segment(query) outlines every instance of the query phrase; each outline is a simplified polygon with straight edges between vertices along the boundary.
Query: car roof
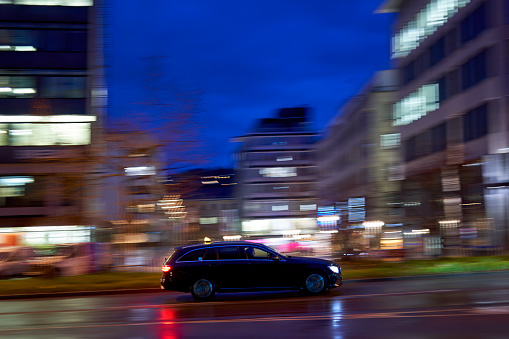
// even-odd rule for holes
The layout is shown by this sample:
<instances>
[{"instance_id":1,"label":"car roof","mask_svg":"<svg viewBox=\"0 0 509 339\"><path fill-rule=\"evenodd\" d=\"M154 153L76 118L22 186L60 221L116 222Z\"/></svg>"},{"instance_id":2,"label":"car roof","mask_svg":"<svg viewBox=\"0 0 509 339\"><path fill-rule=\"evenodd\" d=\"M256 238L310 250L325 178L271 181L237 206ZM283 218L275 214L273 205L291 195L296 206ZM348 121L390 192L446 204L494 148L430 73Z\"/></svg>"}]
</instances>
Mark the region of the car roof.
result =
<instances>
[{"instance_id":1,"label":"car roof","mask_svg":"<svg viewBox=\"0 0 509 339\"><path fill-rule=\"evenodd\" d=\"M259 245L264 247L268 247L265 245L260 243L256 243L247 241L223 241L219 242L213 242L205 244L206 243L196 244L186 245L174 248L177 250L188 250L201 248L205 248L219 246L223 246L227 245L232 246L240 246L255 245Z\"/></svg>"}]
</instances>

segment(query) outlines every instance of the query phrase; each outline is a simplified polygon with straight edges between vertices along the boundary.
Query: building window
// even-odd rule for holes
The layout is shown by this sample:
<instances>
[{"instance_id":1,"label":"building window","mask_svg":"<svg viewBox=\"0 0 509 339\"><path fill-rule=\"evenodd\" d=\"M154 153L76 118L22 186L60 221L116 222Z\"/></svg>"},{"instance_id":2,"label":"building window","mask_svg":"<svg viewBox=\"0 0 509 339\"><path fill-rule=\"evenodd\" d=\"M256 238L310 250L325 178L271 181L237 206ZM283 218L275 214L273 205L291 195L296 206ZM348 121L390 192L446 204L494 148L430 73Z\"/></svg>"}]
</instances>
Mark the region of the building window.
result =
<instances>
[{"instance_id":1,"label":"building window","mask_svg":"<svg viewBox=\"0 0 509 339\"><path fill-rule=\"evenodd\" d=\"M464 44L478 36L479 34L487 28L486 9L486 3L484 3L465 19L461 23L461 43Z\"/></svg>"},{"instance_id":2,"label":"building window","mask_svg":"<svg viewBox=\"0 0 509 339\"><path fill-rule=\"evenodd\" d=\"M487 54L486 50L480 53L474 57L462 66L462 86L463 90L468 89L468 88L477 84L487 77Z\"/></svg>"},{"instance_id":3,"label":"building window","mask_svg":"<svg viewBox=\"0 0 509 339\"><path fill-rule=\"evenodd\" d=\"M86 98L86 77L41 77L41 85L40 89L41 97L46 98Z\"/></svg>"},{"instance_id":4,"label":"building window","mask_svg":"<svg viewBox=\"0 0 509 339\"><path fill-rule=\"evenodd\" d=\"M447 97L451 97L461 92L460 80L460 76L461 72L460 69L456 69L452 71L447 75L446 85L448 94Z\"/></svg>"},{"instance_id":5,"label":"building window","mask_svg":"<svg viewBox=\"0 0 509 339\"><path fill-rule=\"evenodd\" d=\"M416 157L416 138L414 137L409 138L411 139L406 140L404 144L405 146L405 161L411 161L415 159Z\"/></svg>"},{"instance_id":6,"label":"building window","mask_svg":"<svg viewBox=\"0 0 509 339\"><path fill-rule=\"evenodd\" d=\"M297 169L294 167L274 167L272 168L264 168L259 170L259 173L264 177L290 177L297 176Z\"/></svg>"},{"instance_id":7,"label":"building window","mask_svg":"<svg viewBox=\"0 0 509 339\"><path fill-rule=\"evenodd\" d=\"M0 3L3 4L26 5L33 5L46 6L44 5L53 6L93 6L93 0L1 0Z\"/></svg>"},{"instance_id":8,"label":"building window","mask_svg":"<svg viewBox=\"0 0 509 339\"><path fill-rule=\"evenodd\" d=\"M400 133L393 133L391 134L385 134L380 136L381 140L380 139L380 144L382 149L390 149L399 147L400 143Z\"/></svg>"},{"instance_id":9,"label":"building window","mask_svg":"<svg viewBox=\"0 0 509 339\"><path fill-rule=\"evenodd\" d=\"M0 76L0 98L33 98L36 94L36 84L35 77L23 76Z\"/></svg>"},{"instance_id":10,"label":"building window","mask_svg":"<svg viewBox=\"0 0 509 339\"><path fill-rule=\"evenodd\" d=\"M405 84L411 83L410 82L415 79L415 63L416 62L412 61L403 69L403 73L404 77L403 82Z\"/></svg>"},{"instance_id":11,"label":"building window","mask_svg":"<svg viewBox=\"0 0 509 339\"><path fill-rule=\"evenodd\" d=\"M431 46L429 55L430 57L430 66L433 66L443 59L445 56L445 40L443 37L440 39L435 43Z\"/></svg>"},{"instance_id":12,"label":"building window","mask_svg":"<svg viewBox=\"0 0 509 339\"><path fill-rule=\"evenodd\" d=\"M483 105L472 110L465 114L463 119L464 135L464 143L484 136L488 134L488 111L487 104L483 104Z\"/></svg>"},{"instance_id":13,"label":"building window","mask_svg":"<svg viewBox=\"0 0 509 339\"><path fill-rule=\"evenodd\" d=\"M87 34L85 30L54 30L18 29L0 29L0 52L12 51L21 52L85 52L87 48Z\"/></svg>"},{"instance_id":14,"label":"building window","mask_svg":"<svg viewBox=\"0 0 509 339\"><path fill-rule=\"evenodd\" d=\"M422 41L435 32L438 28L444 24L462 8L468 4L471 0L432 0L397 32L393 37L392 54L392 58L404 57L419 46Z\"/></svg>"},{"instance_id":15,"label":"building window","mask_svg":"<svg viewBox=\"0 0 509 339\"><path fill-rule=\"evenodd\" d=\"M446 149L447 140L446 139L446 125L447 124L443 123L431 129L431 149L432 153L438 152L442 151Z\"/></svg>"},{"instance_id":16,"label":"building window","mask_svg":"<svg viewBox=\"0 0 509 339\"><path fill-rule=\"evenodd\" d=\"M448 77L444 76L438 80L439 98L439 102L443 102L444 101L448 98L447 93L447 78Z\"/></svg>"},{"instance_id":17,"label":"building window","mask_svg":"<svg viewBox=\"0 0 509 339\"><path fill-rule=\"evenodd\" d=\"M8 124L0 124L0 146L8 146L9 142L9 137L8 133L9 131Z\"/></svg>"},{"instance_id":18,"label":"building window","mask_svg":"<svg viewBox=\"0 0 509 339\"><path fill-rule=\"evenodd\" d=\"M402 99L393 106L393 125L396 126L405 125L417 120L431 112L439 108L439 86L438 82L433 84L425 85L420 88L406 97Z\"/></svg>"},{"instance_id":19,"label":"building window","mask_svg":"<svg viewBox=\"0 0 509 339\"><path fill-rule=\"evenodd\" d=\"M446 54L449 55L453 53L459 46L458 29L459 28L455 27L449 31L446 35L445 40L446 38Z\"/></svg>"},{"instance_id":20,"label":"building window","mask_svg":"<svg viewBox=\"0 0 509 339\"><path fill-rule=\"evenodd\" d=\"M46 123L17 123L9 125L9 145L14 146L37 146L60 145L85 145L90 144L91 136L91 132L90 123L58 123L54 124Z\"/></svg>"}]
</instances>

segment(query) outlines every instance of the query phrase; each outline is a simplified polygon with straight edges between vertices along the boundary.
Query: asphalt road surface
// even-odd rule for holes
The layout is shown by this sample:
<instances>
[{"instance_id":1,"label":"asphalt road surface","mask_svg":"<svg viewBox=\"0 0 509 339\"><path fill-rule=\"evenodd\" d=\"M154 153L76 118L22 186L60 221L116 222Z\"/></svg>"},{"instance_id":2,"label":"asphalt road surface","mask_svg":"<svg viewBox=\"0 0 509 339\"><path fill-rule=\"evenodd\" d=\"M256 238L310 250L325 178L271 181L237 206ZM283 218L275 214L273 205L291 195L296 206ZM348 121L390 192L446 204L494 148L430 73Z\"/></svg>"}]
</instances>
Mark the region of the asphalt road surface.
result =
<instances>
[{"instance_id":1,"label":"asphalt road surface","mask_svg":"<svg viewBox=\"0 0 509 339\"><path fill-rule=\"evenodd\" d=\"M243 338L464 338L509 338L509 272L499 272L448 277L418 278L391 281L349 282L325 295L316 297L303 297L293 292L265 293L218 294L214 302L195 302L189 294L173 292L161 292L146 294L0 301L0 338Z\"/></svg>"}]
</instances>

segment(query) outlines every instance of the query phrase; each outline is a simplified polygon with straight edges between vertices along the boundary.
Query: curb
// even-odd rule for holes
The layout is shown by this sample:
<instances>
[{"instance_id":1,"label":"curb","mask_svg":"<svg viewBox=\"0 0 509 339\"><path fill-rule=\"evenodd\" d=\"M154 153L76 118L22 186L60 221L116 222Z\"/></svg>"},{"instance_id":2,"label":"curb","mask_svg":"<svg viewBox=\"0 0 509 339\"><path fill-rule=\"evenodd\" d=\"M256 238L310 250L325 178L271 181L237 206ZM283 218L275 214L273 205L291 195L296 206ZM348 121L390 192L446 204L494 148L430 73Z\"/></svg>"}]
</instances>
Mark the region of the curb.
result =
<instances>
[{"instance_id":1,"label":"curb","mask_svg":"<svg viewBox=\"0 0 509 339\"><path fill-rule=\"evenodd\" d=\"M44 293L26 294L0 295L0 300L12 300L27 299L50 298L58 298L73 297L90 296L113 295L134 294L138 294L153 293L162 292L161 288L145 288L141 289L127 289L109 290L87 291L65 292L56 292Z\"/></svg>"},{"instance_id":2,"label":"curb","mask_svg":"<svg viewBox=\"0 0 509 339\"><path fill-rule=\"evenodd\" d=\"M441 274L424 275L404 276L384 277L368 278L352 279L344 280L343 283L348 283L371 282L382 282L386 281L407 280L427 279L438 278L464 277L475 275L477 276L482 275L493 275L498 274L504 272L509 272L508 270L499 270L495 271L491 271L469 272L464 272Z\"/></svg>"}]
</instances>

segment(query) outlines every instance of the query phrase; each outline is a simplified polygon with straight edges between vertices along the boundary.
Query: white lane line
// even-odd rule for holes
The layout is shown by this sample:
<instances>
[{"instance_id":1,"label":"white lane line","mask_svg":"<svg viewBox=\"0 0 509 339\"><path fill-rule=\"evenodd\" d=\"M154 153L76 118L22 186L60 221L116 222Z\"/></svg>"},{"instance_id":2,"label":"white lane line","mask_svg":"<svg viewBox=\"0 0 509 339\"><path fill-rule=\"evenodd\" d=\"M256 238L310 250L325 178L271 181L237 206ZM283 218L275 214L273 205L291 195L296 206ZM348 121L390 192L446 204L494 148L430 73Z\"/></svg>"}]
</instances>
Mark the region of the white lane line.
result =
<instances>
[{"instance_id":1,"label":"white lane line","mask_svg":"<svg viewBox=\"0 0 509 339\"><path fill-rule=\"evenodd\" d=\"M390 296L412 295L419 294L426 294L443 293L447 293L451 292L460 291L461 290L449 289L443 289L441 290L417 291L403 292L401 292L381 293L373 294L369 294L349 295L339 297L342 299L363 298L369 297Z\"/></svg>"}]
</instances>

